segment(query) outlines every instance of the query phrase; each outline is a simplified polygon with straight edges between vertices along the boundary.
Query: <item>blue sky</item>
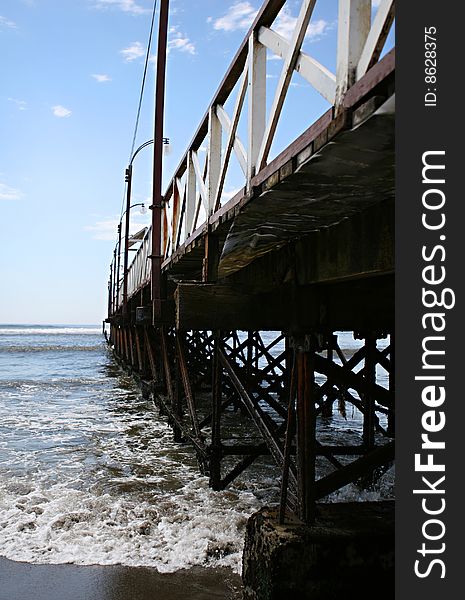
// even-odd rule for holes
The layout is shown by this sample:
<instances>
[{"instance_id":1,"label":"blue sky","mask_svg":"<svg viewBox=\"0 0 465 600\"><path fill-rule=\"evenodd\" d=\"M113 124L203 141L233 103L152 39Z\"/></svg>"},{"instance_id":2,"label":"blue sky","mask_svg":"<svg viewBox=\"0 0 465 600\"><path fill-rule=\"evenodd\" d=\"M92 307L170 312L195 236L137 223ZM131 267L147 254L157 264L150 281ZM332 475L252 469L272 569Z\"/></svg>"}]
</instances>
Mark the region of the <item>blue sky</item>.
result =
<instances>
[{"instance_id":1,"label":"blue sky","mask_svg":"<svg viewBox=\"0 0 465 600\"><path fill-rule=\"evenodd\" d=\"M1 85L0 90L0 267L0 323L99 323L106 315L106 285L124 191L124 172L130 153L151 16L152 0L9 0L0 4ZM261 3L257 0L171 0L165 131L171 142L171 153L165 157L164 180L168 182ZM278 132L274 155L327 108L327 104L296 73L284 114L285 127ZM337 0L319 1L303 48L334 71L336 34ZM143 151L134 164L133 202L145 202L151 194L150 170L152 158L150 148ZM152 137L154 64L150 63L136 146ZM289 36L300 2L289 0L275 27L282 35ZM279 74L281 62L270 57L267 65L270 88ZM233 169L224 191L231 196L243 184ZM144 225L151 216L135 215L133 229Z\"/></svg>"}]
</instances>

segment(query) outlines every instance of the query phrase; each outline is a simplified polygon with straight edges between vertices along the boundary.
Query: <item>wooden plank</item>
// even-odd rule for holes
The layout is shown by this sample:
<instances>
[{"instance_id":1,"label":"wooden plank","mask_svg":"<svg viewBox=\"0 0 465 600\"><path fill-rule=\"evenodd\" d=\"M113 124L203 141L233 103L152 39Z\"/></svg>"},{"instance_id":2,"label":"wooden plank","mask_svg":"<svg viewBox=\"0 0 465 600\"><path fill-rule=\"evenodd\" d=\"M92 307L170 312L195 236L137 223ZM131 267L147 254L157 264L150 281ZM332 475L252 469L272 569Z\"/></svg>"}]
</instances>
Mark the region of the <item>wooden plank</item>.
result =
<instances>
[{"instance_id":1,"label":"wooden plank","mask_svg":"<svg viewBox=\"0 0 465 600\"><path fill-rule=\"evenodd\" d=\"M248 147L247 156L248 160L247 179L248 184L259 169L258 159L263 138L266 126L266 49L258 40L255 32L249 39L248 74Z\"/></svg>"},{"instance_id":2,"label":"wooden plank","mask_svg":"<svg viewBox=\"0 0 465 600\"><path fill-rule=\"evenodd\" d=\"M352 108L365 99L368 95L372 93L379 84L388 79L395 73L395 47L378 62L359 80L348 90L344 97L343 104L343 108Z\"/></svg>"},{"instance_id":3,"label":"wooden plank","mask_svg":"<svg viewBox=\"0 0 465 600\"><path fill-rule=\"evenodd\" d=\"M281 9L287 0L266 0L259 10L255 19L243 40L217 90L206 112L197 129L189 146L189 149L198 149L207 133L208 127L208 116L210 108L214 105L219 104L223 105L225 103L243 71L245 64L247 60L249 40L255 30L256 31L262 26L270 26L273 22ZM176 169L175 176L181 177L185 170L187 163L187 151Z\"/></svg>"},{"instance_id":4,"label":"wooden plank","mask_svg":"<svg viewBox=\"0 0 465 600\"><path fill-rule=\"evenodd\" d=\"M339 3L338 24L337 66L336 73L337 88L336 93L336 105L340 106L347 90L355 83L356 71L371 25L371 0L342 0Z\"/></svg>"},{"instance_id":5,"label":"wooden plank","mask_svg":"<svg viewBox=\"0 0 465 600\"><path fill-rule=\"evenodd\" d=\"M185 230L186 240L192 233L192 231L195 213L196 195L196 184L195 169L192 160L192 155L190 151L187 158L188 167L187 165L186 184L186 207Z\"/></svg>"},{"instance_id":6,"label":"wooden plank","mask_svg":"<svg viewBox=\"0 0 465 600\"><path fill-rule=\"evenodd\" d=\"M247 176L247 158L245 154L245 150L242 145L236 137L236 133L246 93L248 81L248 66L246 66L242 75L233 111L232 118L228 129L225 124L222 124L224 129L228 131L227 139L223 159L216 196L215 207L215 211L219 208L225 179L232 149L234 148L245 176ZM223 105L216 105L220 108L224 111ZM244 164L240 161L243 153ZM221 109L219 113L220 120L221 118Z\"/></svg>"},{"instance_id":7,"label":"wooden plank","mask_svg":"<svg viewBox=\"0 0 465 600\"><path fill-rule=\"evenodd\" d=\"M290 305L289 297L284 292L263 296L252 294L244 290L242 286L235 286L220 284L179 283L175 291L176 313L176 325L178 329L187 330L193 329L206 330L220 329L231 330L274 330L287 329L295 318ZM310 294L307 298L306 310L299 317L302 321L302 325L308 327L317 325L320 320L318 294Z\"/></svg>"},{"instance_id":8,"label":"wooden plank","mask_svg":"<svg viewBox=\"0 0 465 600\"><path fill-rule=\"evenodd\" d=\"M317 61L307 54L302 51L300 51L295 64L294 69L328 101L332 106L335 102L336 90L336 79L335 75ZM259 41L269 49L277 56L284 58L289 51L289 42L283 37L271 29L261 26L258 36Z\"/></svg>"},{"instance_id":9,"label":"wooden plank","mask_svg":"<svg viewBox=\"0 0 465 600\"><path fill-rule=\"evenodd\" d=\"M222 106L218 105L217 110L222 127L228 132L228 139L225 151L225 155L223 161L224 169L224 176L226 173L226 169L231 151L231 149L234 149L236 155L240 166L245 176L247 176L247 157L245 149L241 141L236 135L238 120L240 115L233 116L236 122L235 125L231 120ZM217 200L221 199L217 195Z\"/></svg>"},{"instance_id":10,"label":"wooden plank","mask_svg":"<svg viewBox=\"0 0 465 600\"><path fill-rule=\"evenodd\" d=\"M258 187L269 177L274 173L278 172L281 167L310 145L318 136L328 128L332 121L333 115L333 109L331 108L325 113L313 124L272 161L262 169L252 180L252 187Z\"/></svg>"},{"instance_id":11,"label":"wooden plank","mask_svg":"<svg viewBox=\"0 0 465 600\"><path fill-rule=\"evenodd\" d=\"M203 202L207 216L209 213L209 204L208 193L200 166L197 153L193 151L191 154L192 162L193 163L196 177L197 186L199 190L201 198Z\"/></svg>"},{"instance_id":12,"label":"wooden plank","mask_svg":"<svg viewBox=\"0 0 465 600\"><path fill-rule=\"evenodd\" d=\"M395 17L395 0L381 0L378 9L367 38L357 66L356 75L357 80L361 78L378 60L390 30Z\"/></svg>"},{"instance_id":13,"label":"wooden plank","mask_svg":"<svg viewBox=\"0 0 465 600\"><path fill-rule=\"evenodd\" d=\"M273 140L277 125L282 109L284 101L290 82L297 58L300 51L315 4L317 0L302 0L301 10L297 19L287 55L286 55L271 108L257 159L258 170L262 169L266 164Z\"/></svg>"},{"instance_id":14,"label":"wooden plank","mask_svg":"<svg viewBox=\"0 0 465 600\"><path fill-rule=\"evenodd\" d=\"M207 181L206 185L208 198L208 203L206 213L207 220L214 210L216 198L216 193L218 186L221 167L222 132L221 123L217 113L217 106L211 106L209 113L209 128L208 139L209 137L207 160Z\"/></svg>"}]
</instances>

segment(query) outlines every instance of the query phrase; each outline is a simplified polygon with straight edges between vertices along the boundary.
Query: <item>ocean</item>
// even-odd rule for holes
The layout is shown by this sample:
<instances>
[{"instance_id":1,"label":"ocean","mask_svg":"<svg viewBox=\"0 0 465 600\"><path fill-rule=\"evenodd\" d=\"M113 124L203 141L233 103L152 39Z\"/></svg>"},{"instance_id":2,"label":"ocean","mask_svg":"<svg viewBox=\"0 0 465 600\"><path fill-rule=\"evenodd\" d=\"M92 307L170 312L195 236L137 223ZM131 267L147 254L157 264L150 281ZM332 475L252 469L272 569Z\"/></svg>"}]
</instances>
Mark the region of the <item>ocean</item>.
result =
<instances>
[{"instance_id":1,"label":"ocean","mask_svg":"<svg viewBox=\"0 0 465 600\"><path fill-rule=\"evenodd\" d=\"M170 573L193 567L226 567L239 574L246 520L259 507L277 502L280 482L278 472L265 460L224 491L215 493L208 486L208 478L199 475L195 456L189 445L173 442L171 430L150 399L144 399L132 379L114 362L98 326L0 325L0 556L13 560L39 564L116 565L153 567L160 573ZM323 441L333 442L343 432L355 439L360 437L361 421L356 410L348 410L346 417L336 414L330 422L319 424ZM350 485L334 496L336 500L361 500L393 496L393 474L389 471L371 491L363 492ZM346 333L346 347L358 344Z\"/></svg>"}]
</instances>

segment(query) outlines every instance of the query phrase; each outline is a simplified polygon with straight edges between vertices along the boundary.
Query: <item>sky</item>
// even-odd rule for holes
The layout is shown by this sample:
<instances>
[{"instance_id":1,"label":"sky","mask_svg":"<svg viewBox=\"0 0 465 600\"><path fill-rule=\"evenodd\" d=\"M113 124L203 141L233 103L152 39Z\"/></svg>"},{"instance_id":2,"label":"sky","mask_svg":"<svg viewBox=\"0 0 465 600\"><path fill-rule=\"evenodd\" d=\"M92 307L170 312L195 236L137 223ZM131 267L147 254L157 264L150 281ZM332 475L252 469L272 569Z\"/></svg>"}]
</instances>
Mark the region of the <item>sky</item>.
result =
<instances>
[{"instance_id":1,"label":"sky","mask_svg":"<svg viewBox=\"0 0 465 600\"><path fill-rule=\"evenodd\" d=\"M153 0L4 0L0 5L0 50L1 56L0 115L0 323L99 324L106 316L108 276L124 194L124 173L130 156L153 6ZM171 0L166 85L165 136L170 139L170 153L164 157L164 186L170 180L235 53L261 4L260 0ZM295 72L272 153L272 158L328 108L327 103ZM318 0L303 48L334 72L335 66L337 0ZM156 37L155 33L135 146L153 138L154 88ZM134 163L132 202L150 204L152 155L150 146L139 154ZM291 35L300 4L299 0L288 0L273 28L286 37ZM271 99L283 62L269 54L267 64L267 98ZM225 185L224 200L244 185L239 170L232 168ZM132 231L136 231L149 222L150 210L145 216L132 209ZM246 124L240 122L239 135Z\"/></svg>"}]
</instances>

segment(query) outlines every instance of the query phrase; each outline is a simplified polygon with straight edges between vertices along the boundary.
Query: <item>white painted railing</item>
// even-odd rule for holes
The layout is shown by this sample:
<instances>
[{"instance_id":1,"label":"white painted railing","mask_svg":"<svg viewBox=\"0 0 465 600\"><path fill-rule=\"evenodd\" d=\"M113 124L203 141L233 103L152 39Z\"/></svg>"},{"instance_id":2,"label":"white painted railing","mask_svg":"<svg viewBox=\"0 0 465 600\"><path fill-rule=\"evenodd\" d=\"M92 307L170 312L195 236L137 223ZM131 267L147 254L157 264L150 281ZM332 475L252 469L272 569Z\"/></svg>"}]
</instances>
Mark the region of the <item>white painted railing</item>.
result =
<instances>
[{"instance_id":1,"label":"white painted railing","mask_svg":"<svg viewBox=\"0 0 465 600\"><path fill-rule=\"evenodd\" d=\"M380 0L374 18L372 0L339 0L335 74L301 49L309 29L315 6L325 0L301 0L300 9L291 38L286 40L273 27L279 18L280 10L286 10L290 2L285 0L267 0L263 5L227 72L177 169L164 197L164 217L162 221L162 254L166 259L221 206L225 199L224 187L233 152L243 173L245 189L249 189L253 178L267 163L285 100L295 71L331 105L338 109L348 89L368 71L379 59L394 20L395 0ZM150 249L151 233L149 229L129 271L129 297L150 279ZM282 60L281 70L269 110L267 110L267 49ZM247 105L247 139L241 140L238 134L238 128L241 117L245 111ZM229 99L233 111L228 115L225 105ZM308 120L304 113L301 120Z\"/></svg>"}]
</instances>

